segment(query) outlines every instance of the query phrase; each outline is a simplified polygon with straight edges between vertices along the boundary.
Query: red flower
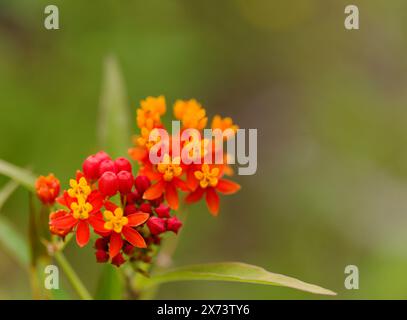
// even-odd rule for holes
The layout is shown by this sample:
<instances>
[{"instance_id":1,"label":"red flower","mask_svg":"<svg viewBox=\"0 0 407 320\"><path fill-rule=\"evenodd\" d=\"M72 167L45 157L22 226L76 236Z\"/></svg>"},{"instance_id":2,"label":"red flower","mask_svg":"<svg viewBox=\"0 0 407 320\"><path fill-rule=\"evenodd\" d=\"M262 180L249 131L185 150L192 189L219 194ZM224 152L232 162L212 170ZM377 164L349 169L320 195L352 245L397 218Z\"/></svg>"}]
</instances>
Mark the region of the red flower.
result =
<instances>
[{"instance_id":1,"label":"red flower","mask_svg":"<svg viewBox=\"0 0 407 320\"><path fill-rule=\"evenodd\" d=\"M174 210L178 210L179 202L177 187L183 191L189 191L189 189L183 180L179 179L183 171L180 162L180 156L171 160L169 155L167 154L163 157L163 161L156 166L158 172L153 171L153 166L145 166L144 169L147 176L152 180L156 180L156 183L146 190L143 196L143 199L148 200L153 200L159 198L164 194L169 206Z\"/></svg>"},{"instance_id":2,"label":"red flower","mask_svg":"<svg viewBox=\"0 0 407 320\"><path fill-rule=\"evenodd\" d=\"M212 215L216 216L219 211L219 196L217 192L225 194L232 194L236 192L240 189L240 185L232 181L221 178L221 170L217 167L211 167L207 164L203 164L201 167L201 170L196 170L193 177L191 176L187 177L190 179L196 179L199 183L197 188L186 197L186 203L194 203L198 201L205 195L206 202L209 210ZM192 182L189 184L193 184Z\"/></svg>"},{"instance_id":3,"label":"red flower","mask_svg":"<svg viewBox=\"0 0 407 320\"><path fill-rule=\"evenodd\" d=\"M124 216L122 208L118 207L110 202L106 202L105 206L107 210L103 212L103 219L101 216L97 218L98 222L94 227L96 232L102 234L106 237L110 235L109 252L110 257L113 258L120 253L124 243L123 236L132 246L140 248L145 248L146 244L144 239L138 231L133 228L139 226L148 220L150 214L144 213L134 213L127 216Z\"/></svg>"},{"instance_id":4,"label":"red flower","mask_svg":"<svg viewBox=\"0 0 407 320\"><path fill-rule=\"evenodd\" d=\"M59 194L60 190L60 183L58 179L52 174L47 175L49 176L41 176L36 180L35 185L36 192L38 197L41 201L42 203L46 205L50 205L54 204L56 198Z\"/></svg>"},{"instance_id":5,"label":"red flower","mask_svg":"<svg viewBox=\"0 0 407 320\"><path fill-rule=\"evenodd\" d=\"M93 228L98 228L99 221L97 217L100 216L100 210L103 205L103 197L100 192L96 190L92 191L86 179L79 174L76 180L71 179L70 183L71 189L64 192L63 196L57 199L58 203L68 208L68 211L60 210L58 218L52 219L50 221L50 226L59 230L70 230L75 229L76 235L76 240L79 246L82 247L88 243L90 236L89 224L91 224Z\"/></svg>"}]
</instances>

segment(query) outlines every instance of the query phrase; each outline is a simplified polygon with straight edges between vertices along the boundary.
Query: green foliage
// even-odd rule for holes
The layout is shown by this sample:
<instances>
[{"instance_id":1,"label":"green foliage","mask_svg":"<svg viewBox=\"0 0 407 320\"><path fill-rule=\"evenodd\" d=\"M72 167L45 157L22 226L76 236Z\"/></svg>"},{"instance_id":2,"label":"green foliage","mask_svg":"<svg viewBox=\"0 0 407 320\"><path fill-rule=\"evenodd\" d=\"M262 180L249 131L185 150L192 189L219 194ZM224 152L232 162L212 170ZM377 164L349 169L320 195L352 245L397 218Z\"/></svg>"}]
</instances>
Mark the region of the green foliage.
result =
<instances>
[{"instance_id":1,"label":"green foliage","mask_svg":"<svg viewBox=\"0 0 407 320\"><path fill-rule=\"evenodd\" d=\"M5 216L0 215L0 245L24 268L28 268L29 262L29 249L25 240L15 229ZM9 181L0 191L0 211L4 204L11 195L14 192L18 185L15 181Z\"/></svg>"},{"instance_id":2,"label":"green foliage","mask_svg":"<svg viewBox=\"0 0 407 320\"><path fill-rule=\"evenodd\" d=\"M28 170L21 168L20 168L1 159L0 160L0 174L7 176L20 184L26 188L31 191L34 191L35 176Z\"/></svg>"},{"instance_id":3,"label":"green foliage","mask_svg":"<svg viewBox=\"0 0 407 320\"><path fill-rule=\"evenodd\" d=\"M121 275L118 271L113 265L108 264L104 266L104 267L99 280L96 294L95 298L103 300L119 300L123 298L123 294L124 286L123 279Z\"/></svg>"},{"instance_id":4,"label":"green foliage","mask_svg":"<svg viewBox=\"0 0 407 320\"><path fill-rule=\"evenodd\" d=\"M100 147L114 157L122 156L126 154L130 139L129 120L130 119L123 78L119 68L117 60L114 57L110 56L106 58L104 68L104 81L100 103L100 115L98 129L99 130L98 134Z\"/></svg>"},{"instance_id":5,"label":"green foliage","mask_svg":"<svg viewBox=\"0 0 407 320\"><path fill-rule=\"evenodd\" d=\"M154 276L150 278L150 284L166 283L168 282L192 280L221 281L226 281L259 284L288 287L316 294L327 295L336 295L336 293L313 284L306 283L297 279L283 275L269 272L260 267L238 262L226 262L224 263L216 263L188 266L177 268Z\"/></svg>"},{"instance_id":6,"label":"green foliage","mask_svg":"<svg viewBox=\"0 0 407 320\"><path fill-rule=\"evenodd\" d=\"M106 58L104 66L104 84L100 104L100 116L98 126L99 132L99 141L100 147L114 157L125 156L130 139L129 120L130 118L127 103L126 92L121 72L117 61L112 55ZM96 296L97 299L121 299L123 291L123 281L117 269L110 265L106 265L99 280Z\"/></svg>"},{"instance_id":7,"label":"green foliage","mask_svg":"<svg viewBox=\"0 0 407 320\"><path fill-rule=\"evenodd\" d=\"M28 268L30 258L29 257L29 250L27 244L25 240L15 229L9 221L5 217L0 215L0 246L8 252L10 256L11 256L24 268Z\"/></svg>"}]
</instances>

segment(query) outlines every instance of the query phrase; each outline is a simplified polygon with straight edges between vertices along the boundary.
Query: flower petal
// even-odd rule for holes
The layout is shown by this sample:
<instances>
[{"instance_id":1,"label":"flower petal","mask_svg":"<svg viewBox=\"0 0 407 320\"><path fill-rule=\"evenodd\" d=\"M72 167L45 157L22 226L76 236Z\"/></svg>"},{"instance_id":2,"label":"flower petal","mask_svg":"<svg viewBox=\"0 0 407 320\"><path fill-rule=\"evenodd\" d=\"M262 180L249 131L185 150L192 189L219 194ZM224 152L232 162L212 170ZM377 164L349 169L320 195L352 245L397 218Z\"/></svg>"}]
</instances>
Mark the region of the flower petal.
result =
<instances>
[{"instance_id":1,"label":"flower petal","mask_svg":"<svg viewBox=\"0 0 407 320\"><path fill-rule=\"evenodd\" d=\"M172 181L175 186L176 187L185 192L191 191L190 190L190 189L186 182L185 182L182 180L178 178L173 178L173 181Z\"/></svg>"},{"instance_id":2,"label":"flower petal","mask_svg":"<svg viewBox=\"0 0 407 320\"><path fill-rule=\"evenodd\" d=\"M190 193L185 199L186 203L190 204L193 203L197 202L201 199L205 192L205 189L198 187L195 191Z\"/></svg>"},{"instance_id":3,"label":"flower petal","mask_svg":"<svg viewBox=\"0 0 407 320\"><path fill-rule=\"evenodd\" d=\"M162 180L160 180L160 181L152 186L144 192L143 199L148 200L153 200L158 198L163 194L165 187L165 182Z\"/></svg>"},{"instance_id":4,"label":"flower petal","mask_svg":"<svg viewBox=\"0 0 407 320\"><path fill-rule=\"evenodd\" d=\"M224 194L232 194L237 192L241 188L240 185L232 181L224 179L220 179L216 187L216 190Z\"/></svg>"},{"instance_id":5,"label":"flower petal","mask_svg":"<svg viewBox=\"0 0 407 320\"><path fill-rule=\"evenodd\" d=\"M95 231L103 233L109 231L104 228L104 226L105 222L102 217L96 216L89 216L88 221Z\"/></svg>"},{"instance_id":6,"label":"flower petal","mask_svg":"<svg viewBox=\"0 0 407 320\"><path fill-rule=\"evenodd\" d=\"M178 193L175 187L172 183L167 183L165 189L165 196L169 206L170 206L171 209L176 210L178 209L179 204Z\"/></svg>"},{"instance_id":7,"label":"flower petal","mask_svg":"<svg viewBox=\"0 0 407 320\"><path fill-rule=\"evenodd\" d=\"M107 210L113 212L118 208L118 206L112 202L107 200L104 203L104 205L106 209Z\"/></svg>"},{"instance_id":8,"label":"flower petal","mask_svg":"<svg viewBox=\"0 0 407 320\"><path fill-rule=\"evenodd\" d=\"M64 230L69 229L75 226L75 224L79 221L72 216L72 215L67 213L66 215L52 220L49 224L58 229L62 229Z\"/></svg>"},{"instance_id":9,"label":"flower petal","mask_svg":"<svg viewBox=\"0 0 407 320\"><path fill-rule=\"evenodd\" d=\"M186 179L186 183L189 188L191 191L195 191L197 188L199 184L199 180L196 179L195 176L194 172L196 172L192 169L191 169L187 171Z\"/></svg>"},{"instance_id":10,"label":"flower petal","mask_svg":"<svg viewBox=\"0 0 407 320\"><path fill-rule=\"evenodd\" d=\"M123 245L123 242L121 234L114 232L112 232L111 235L110 239L109 252L110 257L112 258L117 255L120 251Z\"/></svg>"},{"instance_id":11,"label":"flower petal","mask_svg":"<svg viewBox=\"0 0 407 320\"><path fill-rule=\"evenodd\" d=\"M76 181L79 182L79 181L83 176L84 178L84 174L79 170L77 170L76 175Z\"/></svg>"},{"instance_id":12,"label":"flower petal","mask_svg":"<svg viewBox=\"0 0 407 320\"><path fill-rule=\"evenodd\" d=\"M122 232L127 241L131 243L133 246L141 248L146 248L147 246L144 239L140 234L138 231L127 226L124 226L122 230Z\"/></svg>"},{"instance_id":13,"label":"flower petal","mask_svg":"<svg viewBox=\"0 0 407 320\"><path fill-rule=\"evenodd\" d=\"M209 210L212 215L217 216L219 211L219 201L220 203L219 197L214 188L210 187L211 188L207 188L206 197L206 202Z\"/></svg>"},{"instance_id":14,"label":"flower petal","mask_svg":"<svg viewBox=\"0 0 407 320\"><path fill-rule=\"evenodd\" d=\"M76 238L77 244L81 247L85 246L88 242L90 237L90 232L88 223L83 220L79 220L76 231Z\"/></svg>"},{"instance_id":15,"label":"flower petal","mask_svg":"<svg viewBox=\"0 0 407 320\"><path fill-rule=\"evenodd\" d=\"M95 190L91 192L87 199L87 202L91 203L91 204L93 208L90 212L90 214L96 213L96 212L100 211L100 210L103 205L103 200L104 200L102 195L99 191Z\"/></svg>"},{"instance_id":16,"label":"flower petal","mask_svg":"<svg viewBox=\"0 0 407 320\"><path fill-rule=\"evenodd\" d=\"M135 213L127 216L128 222L128 224L126 225L130 226L135 227L140 225L147 221L150 215L147 213Z\"/></svg>"}]
</instances>

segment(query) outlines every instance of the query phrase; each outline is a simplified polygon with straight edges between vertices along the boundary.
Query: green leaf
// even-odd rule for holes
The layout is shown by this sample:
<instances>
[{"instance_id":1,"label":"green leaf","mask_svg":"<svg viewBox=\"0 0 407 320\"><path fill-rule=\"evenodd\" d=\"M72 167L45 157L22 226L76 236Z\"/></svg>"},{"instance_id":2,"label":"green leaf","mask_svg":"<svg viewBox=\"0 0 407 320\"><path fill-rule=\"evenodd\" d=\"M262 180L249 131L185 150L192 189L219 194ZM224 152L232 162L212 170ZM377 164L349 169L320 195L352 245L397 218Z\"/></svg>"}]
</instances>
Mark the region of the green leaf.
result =
<instances>
[{"instance_id":1,"label":"green leaf","mask_svg":"<svg viewBox=\"0 0 407 320\"><path fill-rule=\"evenodd\" d=\"M16 166L5 161L1 159L0 160L0 174L7 176L20 184L26 188L31 191L34 191L34 186L36 178L30 171Z\"/></svg>"},{"instance_id":2,"label":"green leaf","mask_svg":"<svg viewBox=\"0 0 407 320\"><path fill-rule=\"evenodd\" d=\"M0 246L6 250L23 268L28 268L30 258L29 257L29 251L27 243L19 233L15 229L6 217L0 215ZM0 211L4 204L11 195L16 189L18 185L15 181L9 181L0 191Z\"/></svg>"},{"instance_id":3,"label":"green leaf","mask_svg":"<svg viewBox=\"0 0 407 320\"><path fill-rule=\"evenodd\" d=\"M110 56L106 58L104 65L104 80L100 103L100 115L98 127L98 134L100 147L114 157L122 156L126 155L130 140L129 113L124 82L116 57ZM106 265L102 273L98 286L96 297L98 299L122 299L123 285L121 276L115 268L110 265Z\"/></svg>"},{"instance_id":4,"label":"green leaf","mask_svg":"<svg viewBox=\"0 0 407 320\"><path fill-rule=\"evenodd\" d=\"M11 195L17 188L18 187L18 183L12 180L11 179L0 191L0 210Z\"/></svg>"},{"instance_id":5,"label":"green leaf","mask_svg":"<svg viewBox=\"0 0 407 320\"><path fill-rule=\"evenodd\" d=\"M150 278L150 285L177 281L194 280L221 281L225 281L249 283L288 287L316 294L329 295L336 295L336 293L313 284L306 283L297 279L283 275L269 272L260 267L237 262L226 262L224 263L215 263L182 267L158 274Z\"/></svg>"},{"instance_id":6,"label":"green leaf","mask_svg":"<svg viewBox=\"0 0 407 320\"><path fill-rule=\"evenodd\" d=\"M104 300L118 300L123 299L124 283L123 279L117 268L112 265L108 264L103 267L102 272L100 276L97 288L95 299Z\"/></svg>"},{"instance_id":7,"label":"green leaf","mask_svg":"<svg viewBox=\"0 0 407 320\"><path fill-rule=\"evenodd\" d=\"M104 66L104 81L100 104L100 114L98 130L99 142L102 149L109 153L114 157L122 156L126 154L130 139L129 119L130 119L124 82L120 70L117 60L112 55L106 58Z\"/></svg>"},{"instance_id":8,"label":"green leaf","mask_svg":"<svg viewBox=\"0 0 407 320\"><path fill-rule=\"evenodd\" d=\"M0 215L0 244L11 256L15 258L18 263L24 268L28 268L30 260L29 251L27 243L20 234L19 234L8 220L8 219Z\"/></svg>"}]
</instances>

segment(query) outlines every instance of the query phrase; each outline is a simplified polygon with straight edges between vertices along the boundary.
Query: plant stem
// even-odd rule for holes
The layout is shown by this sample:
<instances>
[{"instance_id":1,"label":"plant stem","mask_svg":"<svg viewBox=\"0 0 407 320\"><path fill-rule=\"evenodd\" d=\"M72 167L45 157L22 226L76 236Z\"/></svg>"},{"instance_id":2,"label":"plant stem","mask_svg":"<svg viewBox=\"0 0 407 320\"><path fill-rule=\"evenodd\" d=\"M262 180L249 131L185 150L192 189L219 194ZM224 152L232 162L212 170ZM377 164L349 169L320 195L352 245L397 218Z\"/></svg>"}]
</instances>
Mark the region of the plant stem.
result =
<instances>
[{"instance_id":1,"label":"plant stem","mask_svg":"<svg viewBox=\"0 0 407 320\"><path fill-rule=\"evenodd\" d=\"M92 298L89 292L83 284L82 282L68 261L65 257L62 252L55 252L54 256L56 260L64 272L72 286L82 300L92 300Z\"/></svg>"}]
</instances>

